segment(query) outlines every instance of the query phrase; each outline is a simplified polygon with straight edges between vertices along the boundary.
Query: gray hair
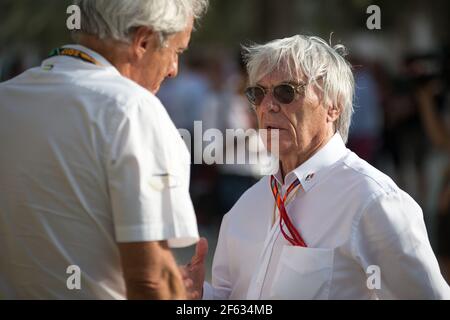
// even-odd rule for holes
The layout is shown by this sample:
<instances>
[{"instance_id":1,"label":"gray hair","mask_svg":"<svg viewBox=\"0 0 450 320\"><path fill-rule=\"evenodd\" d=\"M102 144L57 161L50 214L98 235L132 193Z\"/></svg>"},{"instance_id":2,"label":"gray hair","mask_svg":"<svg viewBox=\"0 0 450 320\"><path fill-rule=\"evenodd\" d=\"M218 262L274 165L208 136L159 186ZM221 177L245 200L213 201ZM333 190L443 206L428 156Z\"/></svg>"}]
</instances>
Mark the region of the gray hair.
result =
<instances>
[{"instance_id":1,"label":"gray hair","mask_svg":"<svg viewBox=\"0 0 450 320\"><path fill-rule=\"evenodd\" d=\"M208 0L75 0L74 4L80 7L81 15L81 29L79 32L94 35L101 39L113 39L128 43L131 41L134 29L143 26L148 27L157 32L162 46L170 35L183 31L186 27L190 18L198 19L206 12L208 5ZM78 32L74 35L76 40Z\"/></svg>"},{"instance_id":2,"label":"gray hair","mask_svg":"<svg viewBox=\"0 0 450 320\"><path fill-rule=\"evenodd\" d=\"M343 45L331 46L321 38L299 35L291 37L272 41L262 45L255 45L244 47L250 85L254 85L259 80L276 69L287 73L293 79L298 80L300 73L307 77L307 84L313 83L322 90L326 104L332 105L340 109L340 115L335 124L335 128L340 134L344 141L347 142L350 124L353 111L354 79L350 64L345 59L346 50Z\"/></svg>"}]
</instances>

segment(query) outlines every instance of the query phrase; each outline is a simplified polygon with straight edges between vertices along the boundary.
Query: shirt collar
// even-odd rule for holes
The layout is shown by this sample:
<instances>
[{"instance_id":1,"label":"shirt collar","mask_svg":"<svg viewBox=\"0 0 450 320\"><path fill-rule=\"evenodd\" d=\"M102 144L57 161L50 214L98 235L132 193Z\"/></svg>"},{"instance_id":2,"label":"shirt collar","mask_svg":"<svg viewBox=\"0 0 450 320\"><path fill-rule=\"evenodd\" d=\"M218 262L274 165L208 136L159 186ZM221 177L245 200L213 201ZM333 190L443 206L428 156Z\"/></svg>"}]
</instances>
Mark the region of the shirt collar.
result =
<instances>
[{"instance_id":1,"label":"shirt collar","mask_svg":"<svg viewBox=\"0 0 450 320\"><path fill-rule=\"evenodd\" d=\"M83 52L87 54L99 62L102 65L99 67L107 68L114 72L118 74L120 74L119 72L108 60L98 53L82 45L74 44L70 44L68 45L64 45L63 48L71 48L82 51ZM51 57L45 60L42 64L42 66L50 64L48 63L54 60L53 59L65 58L67 57L58 56L54 56L56 57Z\"/></svg>"},{"instance_id":2,"label":"shirt collar","mask_svg":"<svg viewBox=\"0 0 450 320\"><path fill-rule=\"evenodd\" d=\"M317 182L325 169L331 166L344 156L347 150L343 141L339 133L336 133L327 143L305 162L295 169L286 175L284 186L281 182L281 169L274 175L277 181L281 184L283 189L288 188L291 183L297 178L298 178L305 192L306 192Z\"/></svg>"}]
</instances>

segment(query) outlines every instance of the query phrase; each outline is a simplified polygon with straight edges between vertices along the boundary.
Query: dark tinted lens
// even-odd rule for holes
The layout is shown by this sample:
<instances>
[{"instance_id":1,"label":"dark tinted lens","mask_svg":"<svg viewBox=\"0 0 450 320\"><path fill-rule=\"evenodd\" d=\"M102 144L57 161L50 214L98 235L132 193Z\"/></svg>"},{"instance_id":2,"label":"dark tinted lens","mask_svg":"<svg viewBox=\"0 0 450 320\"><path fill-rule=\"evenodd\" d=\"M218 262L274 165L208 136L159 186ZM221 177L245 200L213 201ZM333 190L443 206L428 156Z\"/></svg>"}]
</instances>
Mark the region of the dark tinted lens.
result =
<instances>
[{"instance_id":1,"label":"dark tinted lens","mask_svg":"<svg viewBox=\"0 0 450 320\"><path fill-rule=\"evenodd\" d=\"M274 96L280 103L284 104L288 104L292 102L294 100L295 96L295 91L293 87L287 84L282 84L275 87L274 88Z\"/></svg>"},{"instance_id":2,"label":"dark tinted lens","mask_svg":"<svg viewBox=\"0 0 450 320\"><path fill-rule=\"evenodd\" d=\"M264 98L265 94L262 88L256 87L249 87L246 91L245 93L247 98L252 104L257 106L261 104Z\"/></svg>"}]
</instances>

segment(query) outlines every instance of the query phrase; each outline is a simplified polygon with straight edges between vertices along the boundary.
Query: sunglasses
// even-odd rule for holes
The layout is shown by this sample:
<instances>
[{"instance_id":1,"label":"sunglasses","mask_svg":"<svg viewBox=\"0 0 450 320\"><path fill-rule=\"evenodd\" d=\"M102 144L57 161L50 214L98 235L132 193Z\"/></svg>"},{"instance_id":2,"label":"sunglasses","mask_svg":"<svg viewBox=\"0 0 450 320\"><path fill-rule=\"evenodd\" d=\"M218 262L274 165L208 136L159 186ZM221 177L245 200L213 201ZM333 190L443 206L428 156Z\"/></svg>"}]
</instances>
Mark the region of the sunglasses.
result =
<instances>
[{"instance_id":1,"label":"sunglasses","mask_svg":"<svg viewBox=\"0 0 450 320\"><path fill-rule=\"evenodd\" d=\"M289 104L295 100L296 94L303 94L306 84L302 83L302 84L295 85L288 83L282 83L271 88L272 94L276 101L282 104ZM265 88L260 86L253 86L249 87L245 90L245 94L250 103L255 106L259 106L270 89Z\"/></svg>"}]
</instances>

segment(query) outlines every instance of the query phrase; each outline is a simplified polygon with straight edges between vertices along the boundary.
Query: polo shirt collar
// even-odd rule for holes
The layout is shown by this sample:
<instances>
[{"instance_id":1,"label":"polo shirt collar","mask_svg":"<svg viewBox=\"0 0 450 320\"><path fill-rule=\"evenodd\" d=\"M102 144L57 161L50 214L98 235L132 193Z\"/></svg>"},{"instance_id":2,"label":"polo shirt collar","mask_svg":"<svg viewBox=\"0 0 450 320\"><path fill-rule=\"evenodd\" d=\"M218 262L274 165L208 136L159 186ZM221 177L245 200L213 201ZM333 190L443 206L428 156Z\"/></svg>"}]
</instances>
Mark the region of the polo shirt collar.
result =
<instances>
[{"instance_id":1,"label":"polo shirt collar","mask_svg":"<svg viewBox=\"0 0 450 320\"><path fill-rule=\"evenodd\" d=\"M281 169L274 175L276 179L283 187L283 189L287 188L293 182L298 178L305 192L307 192L320 178L323 174L326 168L329 168L345 155L347 149L339 133L336 133L328 142L311 157L308 160L286 175L284 185L282 184L281 173Z\"/></svg>"},{"instance_id":2,"label":"polo shirt collar","mask_svg":"<svg viewBox=\"0 0 450 320\"><path fill-rule=\"evenodd\" d=\"M64 45L63 48L71 48L82 51L83 52L87 54L96 60L101 64L101 66L97 66L93 65L91 65L95 67L106 68L114 72L115 73L120 74L120 73L108 60L98 53L84 46L76 44L70 44L68 45ZM50 63L54 61L57 59L66 58L73 59L75 58L60 56L55 56L47 59L43 61L42 66L48 65Z\"/></svg>"}]
</instances>

